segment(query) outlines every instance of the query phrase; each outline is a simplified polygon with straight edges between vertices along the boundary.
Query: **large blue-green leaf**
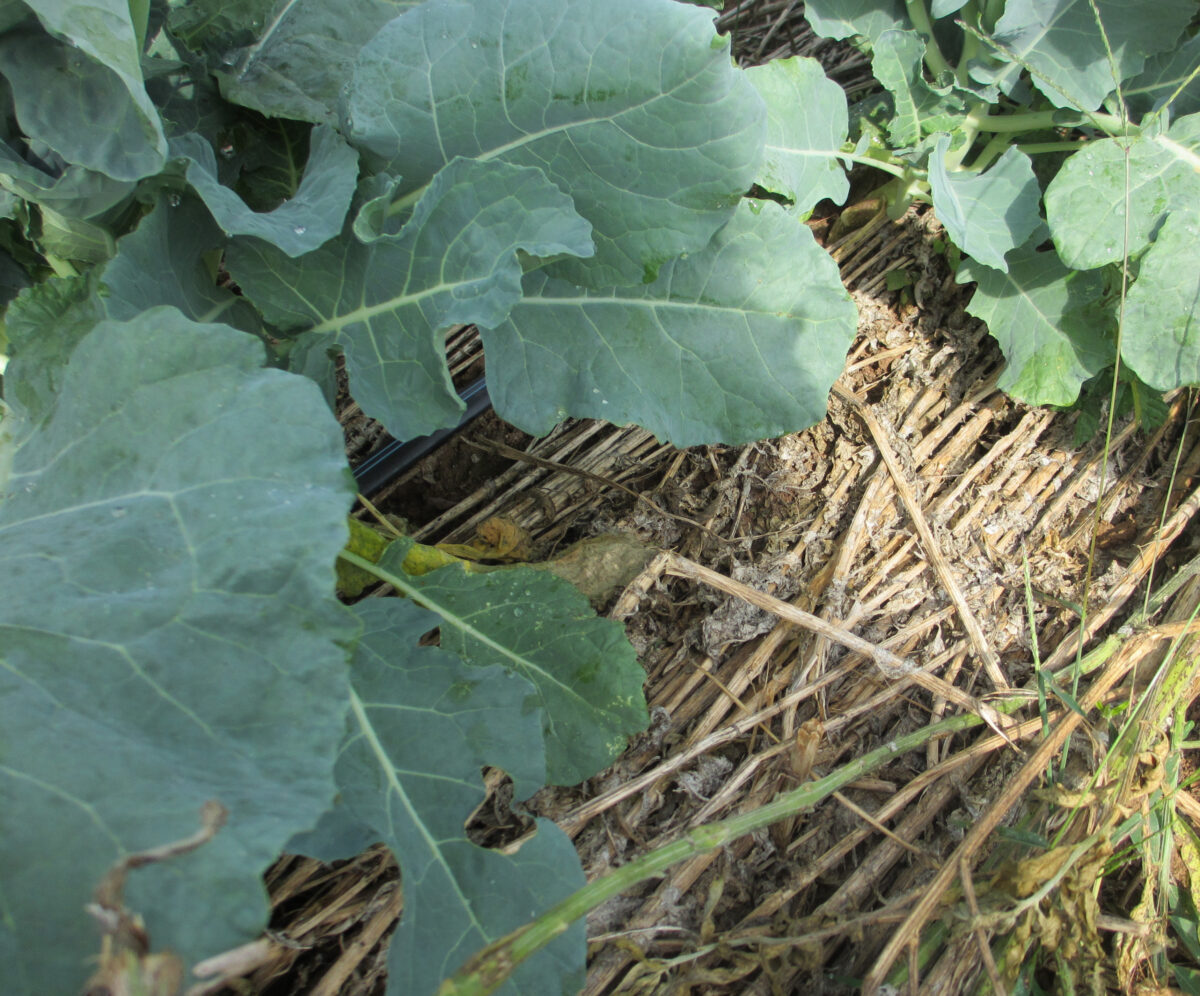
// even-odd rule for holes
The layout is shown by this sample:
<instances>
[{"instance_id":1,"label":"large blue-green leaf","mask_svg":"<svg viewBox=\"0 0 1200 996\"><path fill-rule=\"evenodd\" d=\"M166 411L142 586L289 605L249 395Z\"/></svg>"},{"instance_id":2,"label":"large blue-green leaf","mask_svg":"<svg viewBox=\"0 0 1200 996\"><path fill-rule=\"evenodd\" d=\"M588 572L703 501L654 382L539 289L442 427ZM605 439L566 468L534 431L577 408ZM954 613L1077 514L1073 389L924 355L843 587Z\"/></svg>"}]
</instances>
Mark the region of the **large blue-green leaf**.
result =
<instances>
[{"instance_id":1,"label":"large blue-green leaf","mask_svg":"<svg viewBox=\"0 0 1200 996\"><path fill-rule=\"evenodd\" d=\"M546 761L539 714L525 707L536 691L525 679L499 666L471 667L444 650L416 646L423 633L438 624L439 618L403 599L379 599L355 607L366 626L352 659L353 700L348 735L336 769L339 790L347 808L394 851L402 870L404 913L389 946L388 993L428 996L475 951L526 922L585 882L576 853L568 837L548 820L539 821L536 834L511 855L479 848L464 833L464 821L486 796L480 772L485 765L500 766L513 777L516 798L525 798L544 783ZM586 944L581 922L525 965L502 991L531 996L575 992L582 983Z\"/></svg>"},{"instance_id":2,"label":"large blue-green leaf","mask_svg":"<svg viewBox=\"0 0 1200 996\"><path fill-rule=\"evenodd\" d=\"M217 284L217 261L224 237L201 202L192 196L161 195L149 215L143 218L135 230L119 240L117 254L102 271L103 307L109 318L128 320L153 307L164 305L175 307L192 320L203 323L220 322L247 331L258 331L262 323L246 299Z\"/></svg>"},{"instance_id":3,"label":"large blue-green leaf","mask_svg":"<svg viewBox=\"0 0 1200 996\"><path fill-rule=\"evenodd\" d=\"M403 227L404 219L388 214L403 180L383 172L364 178L360 183L357 192L358 206L352 229L361 242L370 242L385 234L395 234Z\"/></svg>"},{"instance_id":4,"label":"large blue-green leaf","mask_svg":"<svg viewBox=\"0 0 1200 996\"><path fill-rule=\"evenodd\" d=\"M5 316L6 330L15 350L6 385L8 403L20 405L29 419L37 419L61 390L62 357L69 356L80 339L103 317L128 320L155 306L170 305L201 324L218 321L250 332L261 328L257 314L244 299L217 285L214 251L224 240L202 204L192 197L170 198L164 195L136 229L119 241L117 254L105 267L80 277L50 279L26 289L13 301Z\"/></svg>"},{"instance_id":5,"label":"large blue-green leaf","mask_svg":"<svg viewBox=\"0 0 1200 996\"><path fill-rule=\"evenodd\" d=\"M21 0L0 0L0 31L7 31L26 21L30 20L32 16L29 10Z\"/></svg>"},{"instance_id":6,"label":"large blue-green leaf","mask_svg":"<svg viewBox=\"0 0 1200 996\"><path fill-rule=\"evenodd\" d=\"M226 133L226 143L214 142L212 147L220 149L217 165L219 178L236 163L236 180L221 180L229 186L235 186L247 205L257 212L270 212L297 195L306 174L306 167L315 136L328 133L328 126L313 127L307 123L281 119L272 119L255 128L248 122L236 124Z\"/></svg>"},{"instance_id":7,"label":"large blue-green leaf","mask_svg":"<svg viewBox=\"0 0 1200 996\"><path fill-rule=\"evenodd\" d=\"M804 6L804 14L815 32L822 37L841 39L857 35L863 36L873 41L888 30L905 28L909 24L905 11L904 0L808 0Z\"/></svg>"},{"instance_id":8,"label":"large blue-green leaf","mask_svg":"<svg viewBox=\"0 0 1200 996\"><path fill-rule=\"evenodd\" d=\"M158 113L146 92L142 75L140 33L132 21L129 0L23 0L36 14L46 29L58 38L66 40L86 56L113 73L126 92L128 103L118 111L109 106L105 112L120 122L122 135L127 144L111 150L110 163L115 172L93 166L117 179L134 179L157 172L165 160L166 143ZM74 109L66 103L49 107L42 117L48 118L55 112L66 115L79 127L90 127L87 117L94 110L82 102L95 97L76 93L71 94L82 103ZM101 82L94 70L77 67L71 60L68 68L101 89L106 103L116 105L110 82ZM67 91L47 80L51 92L44 98L51 101L62 100Z\"/></svg>"},{"instance_id":9,"label":"large blue-green leaf","mask_svg":"<svg viewBox=\"0 0 1200 996\"><path fill-rule=\"evenodd\" d=\"M161 130L147 120L143 106L133 99L125 81L111 68L89 57L79 48L54 39L41 30L11 32L0 38L0 70L11 84L18 121L24 134L45 143L67 161L121 180L134 180L159 172L164 162Z\"/></svg>"},{"instance_id":10,"label":"large blue-green leaf","mask_svg":"<svg viewBox=\"0 0 1200 996\"><path fill-rule=\"evenodd\" d=\"M68 166L55 175L24 160L6 143L0 141L0 187L19 198L48 207L67 217L82 219L92 218L105 212L130 196L136 185L133 181L118 181L104 174L88 170L80 166Z\"/></svg>"},{"instance_id":11,"label":"large blue-green leaf","mask_svg":"<svg viewBox=\"0 0 1200 996\"><path fill-rule=\"evenodd\" d=\"M1155 0L1149 3L1138 0L1008 0L993 33L996 41L1015 58L996 70L972 67L972 75L985 82L997 82L1008 93L1019 79L1024 64L1033 70L1033 83L1054 106L1095 110L1116 87L1113 70L1121 81L1141 71L1147 56L1173 49L1182 43L1184 30L1195 14L1194 0ZM1102 21L1115 65L1110 61L1105 39L1096 21L1097 14ZM1000 52L999 57L1007 60L1010 55Z\"/></svg>"},{"instance_id":12,"label":"large blue-green leaf","mask_svg":"<svg viewBox=\"0 0 1200 996\"><path fill-rule=\"evenodd\" d=\"M345 648L357 625L333 598L333 561L345 537L344 517L350 492L340 430L309 381L263 367L259 342L223 325L198 326L165 307L127 323L102 322L71 353L57 396L16 450L0 516L0 862L4 913L0 935L6 992L28 996L79 991L97 935L83 909L100 878L117 858L193 834L204 801L217 798L229 811L228 824L213 841L184 858L132 872L125 897L129 908L143 915L156 947L168 945L189 961L252 939L266 922L268 906L259 875L295 831L315 821L334 795L333 758L346 726Z\"/></svg>"},{"instance_id":13,"label":"large blue-green leaf","mask_svg":"<svg viewBox=\"0 0 1200 996\"><path fill-rule=\"evenodd\" d=\"M935 213L957 246L984 265L1007 272L1005 255L1017 246L1022 245L1042 223L1039 214L1041 194L1029 157L1011 145L1000 158L982 173L947 172L944 161L950 145L950 135L940 135L929 161L929 175Z\"/></svg>"},{"instance_id":14,"label":"large blue-green leaf","mask_svg":"<svg viewBox=\"0 0 1200 996\"><path fill-rule=\"evenodd\" d=\"M926 44L913 30L890 30L882 33L875 41L872 52L872 70L877 79L893 94L894 113L888 127L889 138L893 147L902 148L916 146L925 135L935 131L952 131L965 112L965 105L961 94L950 88L934 88L924 80L924 60Z\"/></svg>"},{"instance_id":15,"label":"large blue-green leaf","mask_svg":"<svg viewBox=\"0 0 1200 996\"><path fill-rule=\"evenodd\" d=\"M1172 119L1182 117L1200 111L1200 75L1193 75L1200 64L1200 35L1195 35L1178 47L1148 59L1142 73L1126 82L1121 91L1130 112L1136 118L1158 109L1170 100L1170 114Z\"/></svg>"},{"instance_id":16,"label":"large blue-green leaf","mask_svg":"<svg viewBox=\"0 0 1200 996\"><path fill-rule=\"evenodd\" d=\"M43 204L40 211L40 224L38 230L38 245L42 252L62 259L78 261L86 266L102 263L110 258L115 252L116 246L114 238L107 227L61 213Z\"/></svg>"},{"instance_id":17,"label":"large blue-green leaf","mask_svg":"<svg viewBox=\"0 0 1200 996\"><path fill-rule=\"evenodd\" d=\"M1169 214L1155 240L1142 259L1137 278L1127 296L1122 337L1122 357L1147 384L1165 391L1200 382L1200 201L1190 208Z\"/></svg>"},{"instance_id":18,"label":"large blue-green leaf","mask_svg":"<svg viewBox=\"0 0 1200 996\"><path fill-rule=\"evenodd\" d=\"M207 206L216 221L227 234L257 237L277 247L293 258L312 251L339 234L357 183L357 154L330 126L320 125L313 130L310 151L303 177L294 195L272 211L263 214L251 210L237 193L218 182L216 157L211 145L199 135L187 134L171 141L172 155L187 158L187 180Z\"/></svg>"},{"instance_id":19,"label":"large blue-green leaf","mask_svg":"<svg viewBox=\"0 0 1200 996\"><path fill-rule=\"evenodd\" d=\"M767 134L763 163L756 181L766 190L783 195L793 202L794 210L805 215L824 197L841 204L850 188L845 170L836 157L848 136L848 115L845 95L842 89L826 77L820 63L813 59L796 57L775 60L765 65L748 69L746 74L763 99L767 109Z\"/></svg>"},{"instance_id":20,"label":"large blue-green leaf","mask_svg":"<svg viewBox=\"0 0 1200 996\"><path fill-rule=\"evenodd\" d=\"M370 151L371 168L404 178L393 210L401 211L455 155L537 167L574 200L577 211L593 225L597 248L594 260L564 265L559 275L594 287L651 280L660 265L682 252L700 250L753 182L761 158L766 113L753 87L731 64L727 40L717 38L709 11L666 0L430 0L385 26L360 52L349 88L345 125L352 141Z\"/></svg>"},{"instance_id":21,"label":"large blue-green leaf","mask_svg":"<svg viewBox=\"0 0 1200 996\"><path fill-rule=\"evenodd\" d=\"M1077 399L1082 384L1114 361L1114 349L1108 331L1113 319L1097 304L1104 286L1101 273L1068 270L1052 251L1037 251L1038 235L1029 242L1009 255L1007 273L968 259L959 269L958 282L977 281L978 286L966 310L986 323L991 334L999 343L1007 364L997 384L1003 391L1031 404L1069 405Z\"/></svg>"},{"instance_id":22,"label":"large blue-green leaf","mask_svg":"<svg viewBox=\"0 0 1200 996\"><path fill-rule=\"evenodd\" d=\"M1200 113L1175 120L1166 134L1128 139L1112 138L1094 142L1070 157L1048 187L1045 196L1047 218L1059 255L1070 266L1084 270L1120 260L1125 251L1132 255L1147 247L1169 211L1190 210L1200 201L1200 172L1195 168L1200 159Z\"/></svg>"},{"instance_id":23,"label":"large blue-green leaf","mask_svg":"<svg viewBox=\"0 0 1200 996\"><path fill-rule=\"evenodd\" d=\"M499 324L521 294L521 266L516 254L519 248L537 257L565 253L587 255L591 250L589 225L574 212L571 201L538 170L496 162L456 160L431 183L403 232L363 245L350 233L296 260L262 241L236 240L228 253L228 268L268 320L283 329L309 331L344 350L351 391L365 412L381 421L396 438L412 438L457 421L462 404L452 388L439 333L454 323Z\"/></svg>"},{"instance_id":24,"label":"large blue-green leaf","mask_svg":"<svg viewBox=\"0 0 1200 996\"><path fill-rule=\"evenodd\" d=\"M174 36L193 49L207 55L227 100L255 109L268 117L290 118L317 123L334 123L340 92L359 50L381 26L420 0L342 0L334 5L326 0L193 0L185 5L172 5L168 24Z\"/></svg>"},{"instance_id":25,"label":"large blue-green leaf","mask_svg":"<svg viewBox=\"0 0 1200 996\"><path fill-rule=\"evenodd\" d=\"M680 447L717 441L739 443L797 431L824 417L829 389L841 371L856 328L856 313L829 255L819 248L806 225L773 203L756 206L747 201L704 250L667 264L654 284L588 292L537 271L525 277L525 296L503 325L482 332L489 365L489 387L498 413L533 434L544 433L567 414L642 425Z\"/></svg>"},{"instance_id":26,"label":"large blue-green leaf","mask_svg":"<svg viewBox=\"0 0 1200 996\"><path fill-rule=\"evenodd\" d=\"M468 573L455 564L422 576L406 576L402 565L411 543L394 542L379 563L395 585L441 617L441 647L479 668L497 665L524 678L533 686L524 707L539 714L545 743L546 778L553 784L576 784L611 763L623 750L628 736L645 728L647 718L642 686L645 675L619 623L597 617L586 597L569 583L543 570L514 568L480 574Z\"/></svg>"}]
</instances>

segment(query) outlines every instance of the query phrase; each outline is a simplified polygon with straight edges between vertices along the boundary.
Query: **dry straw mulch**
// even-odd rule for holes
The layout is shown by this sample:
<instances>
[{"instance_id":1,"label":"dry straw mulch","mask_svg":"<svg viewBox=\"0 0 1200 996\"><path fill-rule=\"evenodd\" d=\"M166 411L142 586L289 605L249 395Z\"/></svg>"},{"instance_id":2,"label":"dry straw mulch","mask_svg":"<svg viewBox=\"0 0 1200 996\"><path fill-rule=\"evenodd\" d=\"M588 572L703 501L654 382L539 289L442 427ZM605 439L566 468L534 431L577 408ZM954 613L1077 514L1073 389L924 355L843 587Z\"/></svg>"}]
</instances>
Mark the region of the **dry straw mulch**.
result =
<instances>
[{"instance_id":1,"label":"dry straw mulch","mask_svg":"<svg viewBox=\"0 0 1200 996\"><path fill-rule=\"evenodd\" d=\"M543 557L587 536L621 532L664 552L604 608L625 624L646 668L652 725L613 767L574 789L547 789L513 813L500 801L476 821L481 841L519 837L528 813L553 818L573 837L590 878L695 826L749 809L943 716L981 711L992 723L903 755L804 814L672 868L667 876L609 902L588 919L592 959L585 993L828 993L856 991L856 980L912 957L914 939L941 938L941 949L922 969L919 992L964 993L986 974L1000 979L987 947L997 931L1034 929L1074 957L1094 986L1132 991L1144 974L1156 927L1096 908L1083 861L1062 873L1058 919L1045 906L989 919L1001 859L1028 854L1005 843L996 828L1045 822L1035 783L1050 759L1063 758L1068 784L1085 785L1104 755L1104 734L1051 697L1049 718L1059 737L1045 740L1034 691L1035 648L1044 668L1057 671L1122 622L1145 594L1191 557L1195 542L1189 526L1200 501L1200 446L1187 396L1177 397L1166 424L1150 433L1118 423L1106 454L1101 439L1074 445L1074 414L1024 407L995 389L1003 361L983 327L962 310L968 295L933 248L938 229L930 212L914 211L896 224L880 215L830 247L861 312L860 330L823 422L800 434L741 447L670 448L640 429L572 420L538 441L480 422L451 451L416 468L376 503L386 511L436 483L448 459L486 461L476 488L413 529L422 542L468 542L486 519L502 515L528 532ZM403 904L393 863L376 849L335 870L301 857L282 860L267 879L278 909L273 931L231 991L321 994L382 992L382 939ZM723 17L746 61L812 51L849 87L862 86L865 62L855 52L811 37L794 2L746 2ZM1136 637L1075 690L1084 706L1134 694L1180 625ZM753 592L774 596L913 664L897 669L789 622ZM478 363L476 340L460 332L449 343L456 367ZM1016 697L1025 703L1008 721L990 705ZM891 270L912 276L904 293L886 290ZM1187 608L1199 597L1190 581L1174 597ZM1150 735L1142 776L1162 751ZM1200 807L1181 792L1176 803L1190 818ZM828 237L831 218L811 223L819 239ZM1033 629L1026 602L1026 562L1033 599Z\"/></svg>"}]
</instances>

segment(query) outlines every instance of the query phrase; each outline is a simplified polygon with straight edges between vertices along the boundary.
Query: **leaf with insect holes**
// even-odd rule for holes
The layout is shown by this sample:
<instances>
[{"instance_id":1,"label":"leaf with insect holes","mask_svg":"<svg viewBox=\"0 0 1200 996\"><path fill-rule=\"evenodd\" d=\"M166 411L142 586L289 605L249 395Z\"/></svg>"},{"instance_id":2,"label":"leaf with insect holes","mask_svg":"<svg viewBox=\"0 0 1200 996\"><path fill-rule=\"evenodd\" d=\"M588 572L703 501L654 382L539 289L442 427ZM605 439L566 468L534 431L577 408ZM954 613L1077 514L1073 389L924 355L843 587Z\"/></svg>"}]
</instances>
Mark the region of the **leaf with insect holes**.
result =
<instances>
[{"instance_id":1,"label":"leaf with insect holes","mask_svg":"<svg viewBox=\"0 0 1200 996\"><path fill-rule=\"evenodd\" d=\"M444 649L417 646L423 634L444 620L407 600L376 598L354 607L365 627L351 660L352 699L347 734L335 769L342 806L364 828L362 839L382 840L395 854L402 872L405 910L388 949L388 993L429 995L475 951L515 929L586 882L568 835L548 820L537 820L535 834L511 854L485 849L469 839L463 824L488 796L481 772L490 764L512 776L515 798L524 799L545 782L546 755L540 713L527 705L538 694L527 679L500 666L471 666ZM586 941L581 920L517 970L505 993L575 992L583 981ZM353 826L343 817L341 835Z\"/></svg>"},{"instance_id":2,"label":"leaf with insect holes","mask_svg":"<svg viewBox=\"0 0 1200 996\"><path fill-rule=\"evenodd\" d=\"M442 618L440 645L475 666L499 665L529 681L535 689L526 707L541 714L548 781L554 784L575 784L613 761L624 747L626 738L646 726L646 709L641 687L645 675L619 624L596 616L586 598L567 582L544 571L517 567L479 574L452 565L420 575L408 575L402 566L412 542L400 540L392 545L379 563L399 589L410 593Z\"/></svg>"}]
</instances>

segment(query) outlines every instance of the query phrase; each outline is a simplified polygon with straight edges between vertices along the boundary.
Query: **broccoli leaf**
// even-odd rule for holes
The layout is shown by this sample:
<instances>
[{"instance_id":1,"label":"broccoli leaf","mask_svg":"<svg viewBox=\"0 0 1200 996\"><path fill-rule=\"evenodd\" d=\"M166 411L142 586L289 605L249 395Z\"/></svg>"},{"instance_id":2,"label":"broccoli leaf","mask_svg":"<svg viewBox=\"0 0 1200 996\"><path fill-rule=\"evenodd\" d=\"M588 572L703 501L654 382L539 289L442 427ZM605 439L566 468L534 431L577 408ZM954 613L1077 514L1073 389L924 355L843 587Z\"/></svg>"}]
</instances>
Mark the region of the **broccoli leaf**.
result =
<instances>
[{"instance_id":1,"label":"broccoli leaf","mask_svg":"<svg viewBox=\"0 0 1200 996\"><path fill-rule=\"evenodd\" d=\"M236 192L218 182L216 158L211 145L197 134L190 134L171 141L172 154L187 159L187 179L223 230L230 235L254 236L276 246L292 257L300 256L317 248L340 233L357 181L357 153L341 139L333 128L322 124L313 130L310 151L303 178L293 196L269 213L258 213L250 209Z\"/></svg>"},{"instance_id":2,"label":"broccoli leaf","mask_svg":"<svg viewBox=\"0 0 1200 996\"><path fill-rule=\"evenodd\" d=\"M739 443L795 431L824 417L829 389L841 371L857 324L856 310L841 285L832 259L816 244L808 228L774 203L745 203L705 249L667 264L654 284L590 292L536 271L525 278L525 295L504 324L481 331L489 360L489 385L494 404L503 417L533 434L544 433L567 414L640 424L679 447L714 441ZM787 270L770 265L780 255L790 260Z\"/></svg>"},{"instance_id":3,"label":"broccoli leaf","mask_svg":"<svg viewBox=\"0 0 1200 996\"><path fill-rule=\"evenodd\" d=\"M1007 93L1012 91L1025 65L1032 69L1033 83L1055 107L1074 107L1084 110L1096 110L1115 87L1114 73L1120 81L1141 72L1147 56L1172 49L1183 41L1183 33L1196 10L1192 0L1157 0L1153 3L1131 3L1126 0L1007 0L993 36L1002 49L996 55L1008 63L995 71L973 65L971 73L984 82L998 82ZM1097 28L1097 16L1104 25L1105 36Z\"/></svg>"},{"instance_id":4,"label":"broccoli leaf","mask_svg":"<svg viewBox=\"0 0 1200 996\"><path fill-rule=\"evenodd\" d=\"M1029 157L1011 145L998 160L982 173L948 172L943 162L950 145L950 135L940 135L930 158L929 173L935 213L957 246L984 265L1007 272L1005 255L1015 247L1023 244L1042 223L1039 213L1040 191Z\"/></svg>"},{"instance_id":5,"label":"broccoli leaf","mask_svg":"<svg viewBox=\"0 0 1200 996\"><path fill-rule=\"evenodd\" d=\"M433 180L402 233L363 245L349 232L313 252L294 260L267 242L236 239L228 254L228 265L246 293L278 327L309 332L344 350L352 392L364 411L381 421L396 438L412 438L457 421L462 404L452 387L438 333L454 323L500 324L521 293L518 248L539 257L561 253L590 254L590 226L573 211L571 200L535 169L505 163L455 160Z\"/></svg>"},{"instance_id":6,"label":"broccoli leaf","mask_svg":"<svg viewBox=\"0 0 1200 996\"><path fill-rule=\"evenodd\" d=\"M1192 210L1171 213L1165 220L1155 241L1142 258L1137 278L1127 296L1122 339L1122 357L1147 384L1164 391L1200 382L1200 209L1193 203Z\"/></svg>"},{"instance_id":7,"label":"broccoli leaf","mask_svg":"<svg viewBox=\"0 0 1200 996\"><path fill-rule=\"evenodd\" d=\"M1009 256L1007 273L968 259L959 269L958 282L977 281L978 286L966 310L987 323L990 334L998 340L1007 362L998 384L1002 390L1031 404L1069 405L1075 401L1084 382L1114 361L1113 341L1105 334L1113 319L1096 304L1103 288L1103 276L1098 272L1083 273L1066 269L1052 251L1037 251L1038 235Z\"/></svg>"},{"instance_id":8,"label":"broccoli leaf","mask_svg":"<svg viewBox=\"0 0 1200 996\"><path fill-rule=\"evenodd\" d=\"M926 44L914 31L889 30L880 35L873 46L872 69L877 79L893 94L894 114L888 126L888 135L893 146L900 148L916 146L927 133L952 129L963 116L965 106L961 95L948 88L935 88L924 80L924 59Z\"/></svg>"},{"instance_id":9,"label":"broccoli leaf","mask_svg":"<svg viewBox=\"0 0 1200 996\"><path fill-rule=\"evenodd\" d=\"M849 189L848 177L836 156L848 137L848 113L844 91L825 77L820 64L811 58L775 59L768 64L747 70L746 74L764 100L767 110L767 135L763 164L756 180L763 189L788 197L797 213L805 214L824 197L842 204Z\"/></svg>"},{"instance_id":10,"label":"broccoli leaf","mask_svg":"<svg viewBox=\"0 0 1200 996\"><path fill-rule=\"evenodd\" d=\"M535 167L574 199L576 210L595 228L596 258L562 265L557 275L592 287L652 280L659 266L683 252L701 250L755 179L762 153L766 111L752 86L730 63L728 41L715 35L711 12L671 0L504 0L428 0L382 28L358 55L347 98L345 128L352 142L368 150L368 167L403 178L393 210L401 211L456 155Z\"/></svg>"},{"instance_id":11,"label":"broccoli leaf","mask_svg":"<svg viewBox=\"0 0 1200 996\"><path fill-rule=\"evenodd\" d=\"M536 834L511 855L475 845L464 832L464 821L486 798L480 770L486 765L500 766L514 778L516 798L524 798L544 782L546 758L538 712L525 708L534 686L500 666L472 667L444 650L416 645L423 634L439 623L439 617L408 602L392 599L364 602L354 609L366 625L352 660L352 696L348 735L335 770L344 805L394 851L403 874L404 913L389 946L389 993L430 994L476 950L533 918L539 911L585 883L571 840L549 820L538 820ZM516 973L504 993L570 993L581 986L586 944L581 921Z\"/></svg>"},{"instance_id":12,"label":"broccoli leaf","mask_svg":"<svg viewBox=\"0 0 1200 996\"><path fill-rule=\"evenodd\" d=\"M25 5L34 11L47 31L59 39L64 39L86 56L115 74L128 99L127 109L120 110L121 138L129 143L110 150L109 164L116 171L109 174L116 179L134 179L157 171L166 159L166 141L159 116L145 89L142 73L140 33L133 23L129 0L24 0ZM79 117L67 110L65 102L59 108L76 127L91 129L90 115L96 112L87 104L98 97L96 93L74 91ZM79 64L73 71L93 86L100 85L106 103L113 103L115 96L108 81L101 83L98 73ZM44 76L43 81L58 95L45 95L44 100L59 101L74 89ZM111 105L104 113L113 114ZM69 67L76 67L72 56Z\"/></svg>"},{"instance_id":13,"label":"broccoli leaf","mask_svg":"<svg viewBox=\"0 0 1200 996\"><path fill-rule=\"evenodd\" d=\"M645 675L619 624L597 617L586 598L567 582L547 572L520 567L474 575L454 564L427 574L408 576L402 566L411 542L397 540L380 561L380 567L390 572L398 588L418 596L422 604L441 616L441 646L476 667L498 665L526 679L534 687L524 706L541 714L545 751L546 779L555 784L575 784L612 762L624 747L626 737L646 727L646 708L641 688ZM530 776L522 784L531 792L538 786Z\"/></svg>"},{"instance_id":14,"label":"broccoli leaf","mask_svg":"<svg viewBox=\"0 0 1200 996\"><path fill-rule=\"evenodd\" d=\"M1126 82L1121 91L1131 114L1138 117L1161 108L1169 101L1171 118L1178 118L1200 111L1200 75L1193 75L1200 62L1200 35L1195 35L1177 48L1160 54L1148 60L1142 73Z\"/></svg>"},{"instance_id":15,"label":"broccoli leaf","mask_svg":"<svg viewBox=\"0 0 1200 996\"><path fill-rule=\"evenodd\" d=\"M887 30L906 28L908 24L903 0L809 0L805 4L804 13L815 33L821 36L841 40L858 34L873 42Z\"/></svg>"},{"instance_id":16,"label":"broccoli leaf","mask_svg":"<svg viewBox=\"0 0 1200 996\"><path fill-rule=\"evenodd\" d=\"M1047 218L1058 252L1067 265L1083 270L1120 260L1125 252L1133 256L1147 246L1170 211L1191 210L1200 199L1200 175L1195 166L1200 157L1200 113L1176 120L1166 134L1125 139L1110 138L1094 142L1070 157L1048 187L1045 196Z\"/></svg>"},{"instance_id":17,"label":"broccoli leaf","mask_svg":"<svg viewBox=\"0 0 1200 996\"><path fill-rule=\"evenodd\" d=\"M163 138L156 114L150 118L144 89L138 101L130 90L129 82L110 66L91 58L78 47L56 40L43 31L14 31L0 38L0 70L11 83L18 121L25 135L43 142L68 161L119 180L134 180L159 172L164 163Z\"/></svg>"},{"instance_id":18,"label":"broccoli leaf","mask_svg":"<svg viewBox=\"0 0 1200 996\"><path fill-rule=\"evenodd\" d=\"M252 939L267 923L267 902L259 877L297 827L314 822L333 797L333 754L344 731L347 696L344 648L357 626L332 595L333 560L345 538L344 518L350 495L339 428L309 381L262 366L262 345L225 325L196 325L165 307L126 323L103 321L78 341L59 380L59 390L18 444L0 513L0 725L3 732L0 797L5 836L0 858L5 913L0 929L7 992L78 992L87 971L83 953L94 948L97 930L83 911L93 889L116 859L193 833L202 804L216 798L230 811L227 827L192 855L132 872L124 900L144 918L156 947L169 946L190 961Z\"/></svg>"},{"instance_id":19,"label":"broccoli leaf","mask_svg":"<svg viewBox=\"0 0 1200 996\"><path fill-rule=\"evenodd\" d=\"M200 323L219 322L252 332L260 330L261 322L249 303L215 281L215 256L225 239L198 198L161 195L152 211L142 219L137 228L118 242L116 256L105 266L101 280L104 291L103 306L108 317L127 320L154 306L173 305L191 319Z\"/></svg>"},{"instance_id":20,"label":"broccoli leaf","mask_svg":"<svg viewBox=\"0 0 1200 996\"><path fill-rule=\"evenodd\" d=\"M226 99L258 111L267 116L335 124L341 91L359 49L385 24L420 0L341 0L336 6L325 0L191 0L186 4L171 6L168 23L173 35L197 52L205 54Z\"/></svg>"}]
</instances>

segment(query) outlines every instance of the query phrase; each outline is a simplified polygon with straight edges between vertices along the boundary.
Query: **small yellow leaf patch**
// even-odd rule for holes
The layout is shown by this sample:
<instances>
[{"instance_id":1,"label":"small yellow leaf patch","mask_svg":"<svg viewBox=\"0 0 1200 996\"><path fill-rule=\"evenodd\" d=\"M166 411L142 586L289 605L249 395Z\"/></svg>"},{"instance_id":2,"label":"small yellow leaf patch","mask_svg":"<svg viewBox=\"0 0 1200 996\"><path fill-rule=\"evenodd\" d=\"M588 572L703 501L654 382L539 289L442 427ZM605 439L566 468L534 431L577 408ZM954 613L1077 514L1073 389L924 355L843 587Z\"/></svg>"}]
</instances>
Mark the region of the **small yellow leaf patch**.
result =
<instances>
[{"instance_id":1,"label":"small yellow leaf patch","mask_svg":"<svg viewBox=\"0 0 1200 996\"><path fill-rule=\"evenodd\" d=\"M470 573L481 572L491 569L479 561L518 562L528 560L532 553L532 542L527 532L509 520L494 516L479 526L475 537L470 544L445 544L429 545L413 543L401 566L408 575L419 576L452 564L458 564ZM396 536L360 520L349 518L350 538L345 549L377 564ZM339 559L337 566L337 590L342 597L355 598L379 580L367 571Z\"/></svg>"},{"instance_id":2,"label":"small yellow leaf patch","mask_svg":"<svg viewBox=\"0 0 1200 996\"><path fill-rule=\"evenodd\" d=\"M439 549L456 557L470 561L489 560L508 563L528 561L532 557L533 547L531 538L527 532L507 518L492 517L480 524L475 537L470 544L437 544Z\"/></svg>"},{"instance_id":3,"label":"small yellow leaf patch","mask_svg":"<svg viewBox=\"0 0 1200 996\"><path fill-rule=\"evenodd\" d=\"M553 559L527 566L548 571L571 583L596 606L600 606L631 582L649 563L656 551L629 535L612 534L584 538L557 554ZM505 569L506 565L528 562L533 552L533 541L525 530L506 518L494 517L482 522L470 544L411 544L402 564L403 571L410 576L421 576L455 563L470 574ZM348 550L377 564L394 538L357 519L351 519ZM379 579L367 571L339 560L337 567L338 593L345 597L356 598Z\"/></svg>"}]
</instances>

